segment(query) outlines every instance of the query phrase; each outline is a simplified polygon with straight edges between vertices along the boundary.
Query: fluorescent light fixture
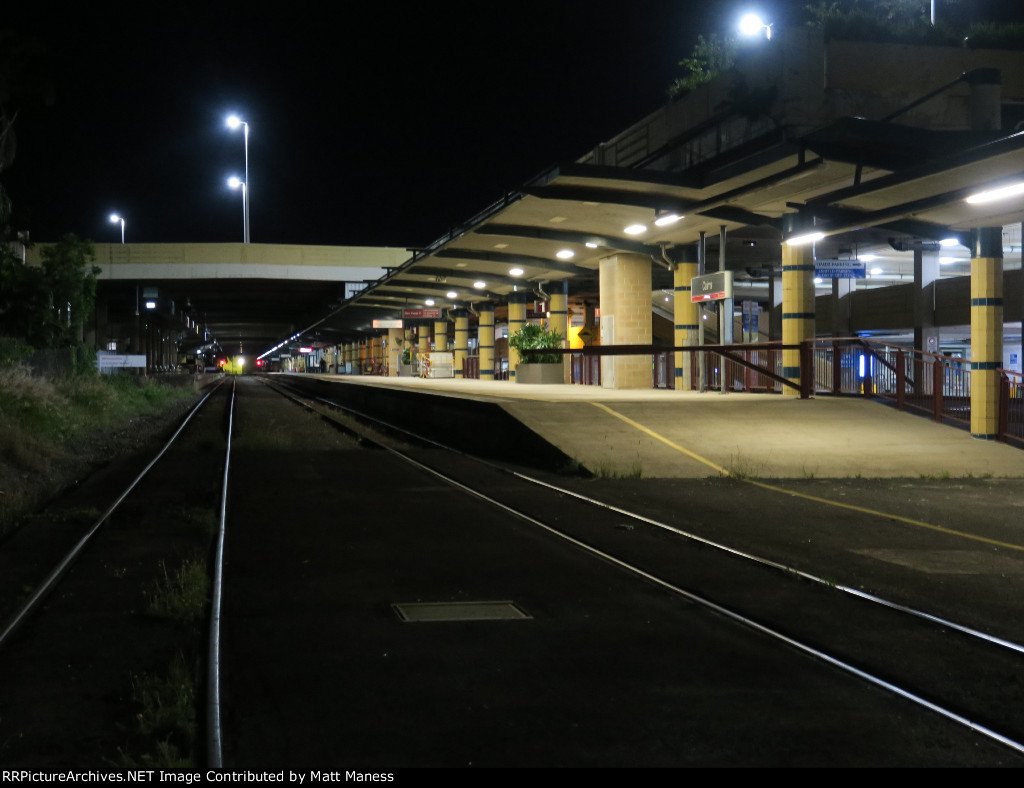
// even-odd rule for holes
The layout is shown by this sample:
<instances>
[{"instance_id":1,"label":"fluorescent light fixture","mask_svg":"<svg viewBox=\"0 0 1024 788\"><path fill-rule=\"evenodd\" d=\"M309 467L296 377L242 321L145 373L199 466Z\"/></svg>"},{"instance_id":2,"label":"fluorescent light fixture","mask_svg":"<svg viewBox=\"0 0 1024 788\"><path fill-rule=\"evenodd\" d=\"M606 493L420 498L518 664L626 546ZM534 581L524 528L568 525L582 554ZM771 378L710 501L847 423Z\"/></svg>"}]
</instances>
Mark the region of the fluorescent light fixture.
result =
<instances>
[{"instance_id":1,"label":"fluorescent light fixture","mask_svg":"<svg viewBox=\"0 0 1024 788\"><path fill-rule=\"evenodd\" d=\"M883 273L883 269L879 267L875 267L870 270L871 276L875 276L879 275Z\"/></svg>"},{"instance_id":2,"label":"fluorescent light fixture","mask_svg":"<svg viewBox=\"0 0 1024 788\"><path fill-rule=\"evenodd\" d=\"M824 238L825 234L822 232L812 232L805 234L791 237L785 241L786 244L792 246L804 245L815 242Z\"/></svg>"},{"instance_id":3,"label":"fluorescent light fixture","mask_svg":"<svg viewBox=\"0 0 1024 788\"><path fill-rule=\"evenodd\" d=\"M949 247L956 246L960 244L959 238L946 238L939 241L941 247Z\"/></svg>"},{"instance_id":4,"label":"fluorescent light fixture","mask_svg":"<svg viewBox=\"0 0 1024 788\"><path fill-rule=\"evenodd\" d=\"M979 192L966 198L967 204L983 204L1024 194L1024 182L1018 182L1000 188Z\"/></svg>"},{"instance_id":5,"label":"fluorescent light fixture","mask_svg":"<svg viewBox=\"0 0 1024 788\"><path fill-rule=\"evenodd\" d=\"M644 225L639 224L636 224L625 227L623 232L629 235L638 235L646 232L648 228Z\"/></svg>"},{"instance_id":6,"label":"fluorescent light fixture","mask_svg":"<svg viewBox=\"0 0 1024 788\"><path fill-rule=\"evenodd\" d=\"M515 277L522 276L524 273L524 269L516 267L509 270L509 275Z\"/></svg>"},{"instance_id":7,"label":"fluorescent light fixture","mask_svg":"<svg viewBox=\"0 0 1024 788\"><path fill-rule=\"evenodd\" d=\"M556 257L564 260L573 258L576 253L569 249L562 249L556 253Z\"/></svg>"},{"instance_id":8,"label":"fluorescent light fixture","mask_svg":"<svg viewBox=\"0 0 1024 788\"><path fill-rule=\"evenodd\" d=\"M676 223L684 217L674 213L659 216L655 221L655 225L661 227L669 226Z\"/></svg>"},{"instance_id":9,"label":"fluorescent light fixture","mask_svg":"<svg viewBox=\"0 0 1024 788\"><path fill-rule=\"evenodd\" d=\"M145 308L151 310L156 308L156 302L154 301L149 301L145 302Z\"/></svg>"}]
</instances>

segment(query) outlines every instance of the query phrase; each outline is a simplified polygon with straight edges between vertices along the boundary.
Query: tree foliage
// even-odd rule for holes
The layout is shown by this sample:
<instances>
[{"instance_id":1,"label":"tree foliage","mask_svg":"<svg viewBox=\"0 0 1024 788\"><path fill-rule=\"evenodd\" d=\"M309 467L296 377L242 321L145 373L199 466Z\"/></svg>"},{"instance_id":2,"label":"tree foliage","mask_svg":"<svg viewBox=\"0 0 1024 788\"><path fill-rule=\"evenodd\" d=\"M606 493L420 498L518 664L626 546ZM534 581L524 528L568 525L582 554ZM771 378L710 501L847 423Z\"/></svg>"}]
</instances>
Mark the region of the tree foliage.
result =
<instances>
[{"instance_id":1,"label":"tree foliage","mask_svg":"<svg viewBox=\"0 0 1024 788\"><path fill-rule=\"evenodd\" d=\"M92 264L95 254L92 243L69 234L53 245L42 250L42 266L30 266L23 263L4 245L0 247L0 335L21 339L38 349L72 346L78 341L85 321L94 308L97 276L101 269Z\"/></svg>"},{"instance_id":2,"label":"tree foliage","mask_svg":"<svg viewBox=\"0 0 1024 788\"><path fill-rule=\"evenodd\" d=\"M524 363L559 363L563 357L559 354L532 354L528 356L523 356L524 351L528 350L559 349L564 337L555 330L547 330L543 326L535 324L525 324L517 331L509 336L508 341L509 346L520 353Z\"/></svg>"}]
</instances>

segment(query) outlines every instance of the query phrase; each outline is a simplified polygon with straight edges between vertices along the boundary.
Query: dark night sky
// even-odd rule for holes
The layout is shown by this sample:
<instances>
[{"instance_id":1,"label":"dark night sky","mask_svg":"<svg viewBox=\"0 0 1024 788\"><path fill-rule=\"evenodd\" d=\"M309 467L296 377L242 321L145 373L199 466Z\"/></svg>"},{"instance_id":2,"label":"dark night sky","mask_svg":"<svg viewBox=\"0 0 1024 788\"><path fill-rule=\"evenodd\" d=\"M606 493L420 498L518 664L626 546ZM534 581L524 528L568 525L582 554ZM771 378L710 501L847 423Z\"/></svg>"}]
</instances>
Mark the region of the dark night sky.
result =
<instances>
[{"instance_id":1,"label":"dark night sky","mask_svg":"<svg viewBox=\"0 0 1024 788\"><path fill-rule=\"evenodd\" d=\"M251 241L255 242L423 247L550 165L577 158L660 106L699 32L727 32L741 9L756 6L777 18L802 7L808 0L561 0L472 3L465 2L289 3L80 4L71 12L45 1L2 12L0 25L40 38L53 49L56 97L51 106L26 106L17 119L18 151L14 164L0 176L14 204L18 229L29 228L34 241L49 241L68 231L98 241L119 241L119 229L106 220L112 210L126 215L128 242L230 242L242 240L241 196L224 185L228 175L243 172L243 136L223 125L229 110L249 120Z\"/></svg>"}]
</instances>

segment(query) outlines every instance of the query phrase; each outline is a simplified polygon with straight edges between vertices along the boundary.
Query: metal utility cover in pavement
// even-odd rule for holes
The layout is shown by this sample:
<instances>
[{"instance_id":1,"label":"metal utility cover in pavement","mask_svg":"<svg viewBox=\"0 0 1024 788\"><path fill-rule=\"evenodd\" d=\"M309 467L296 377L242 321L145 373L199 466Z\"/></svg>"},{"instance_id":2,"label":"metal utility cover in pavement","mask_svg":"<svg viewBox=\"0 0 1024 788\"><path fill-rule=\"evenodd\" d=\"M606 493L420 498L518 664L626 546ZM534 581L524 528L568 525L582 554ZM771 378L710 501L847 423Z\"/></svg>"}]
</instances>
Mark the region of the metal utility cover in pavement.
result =
<instances>
[{"instance_id":1,"label":"metal utility cover in pavement","mask_svg":"<svg viewBox=\"0 0 1024 788\"><path fill-rule=\"evenodd\" d=\"M403 603L393 603L392 607L403 622L415 622L467 621L474 620L516 620L533 618L510 601L477 601L471 602Z\"/></svg>"}]
</instances>

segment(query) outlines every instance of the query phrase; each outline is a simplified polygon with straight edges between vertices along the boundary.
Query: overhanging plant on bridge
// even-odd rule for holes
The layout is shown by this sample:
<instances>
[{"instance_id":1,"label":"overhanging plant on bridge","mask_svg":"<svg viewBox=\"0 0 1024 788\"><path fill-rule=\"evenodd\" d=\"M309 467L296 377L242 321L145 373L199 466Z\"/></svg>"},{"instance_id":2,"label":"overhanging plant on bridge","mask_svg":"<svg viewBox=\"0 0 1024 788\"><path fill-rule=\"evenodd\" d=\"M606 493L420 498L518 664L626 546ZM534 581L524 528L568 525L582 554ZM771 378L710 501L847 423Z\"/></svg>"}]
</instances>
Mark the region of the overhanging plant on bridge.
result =
<instances>
[{"instance_id":1,"label":"overhanging plant on bridge","mask_svg":"<svg viewBox=\"0 0 1024 788\"><path fill-rule=\"evenodd\" d=\"M564 338L558 331L545 329L542 325L526 324L508 337L508 346L520 353L521 363L534 364L556 364L562 362L562 354L555 354L533 353L525 356L524 351L535 350L560 349Z\"/></svg>"}]
</instances>

